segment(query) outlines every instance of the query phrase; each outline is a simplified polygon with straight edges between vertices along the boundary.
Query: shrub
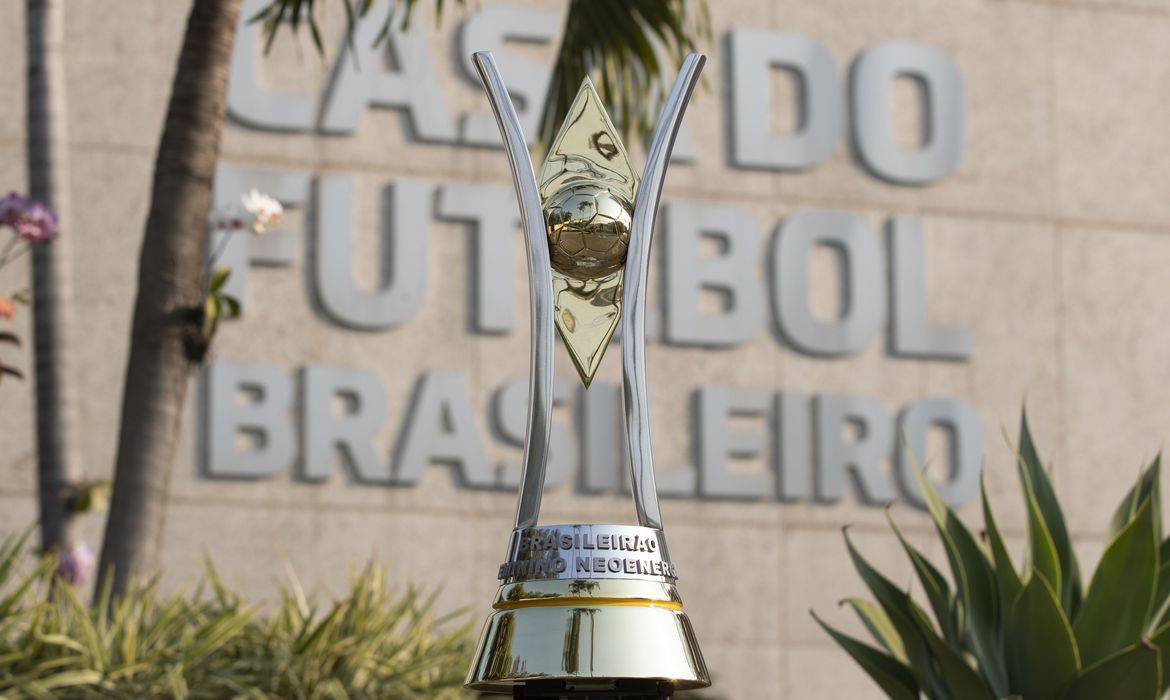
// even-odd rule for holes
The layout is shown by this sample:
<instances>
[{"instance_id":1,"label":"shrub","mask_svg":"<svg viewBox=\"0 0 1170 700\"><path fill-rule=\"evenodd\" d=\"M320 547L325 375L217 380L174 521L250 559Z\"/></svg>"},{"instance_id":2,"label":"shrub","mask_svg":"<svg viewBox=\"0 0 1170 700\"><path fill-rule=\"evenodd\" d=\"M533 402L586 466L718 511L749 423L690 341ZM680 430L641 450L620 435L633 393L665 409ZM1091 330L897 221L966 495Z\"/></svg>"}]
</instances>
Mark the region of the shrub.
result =
<instances>
[{"instance_id":1,"label":"shrub","mask_svg":"<svg viewBox=\"0 0 1170 700\"><path fill-rule=\"evenodd\" d=\"M918 550L908 543L891 518L890 524L907 555L933 615L933 621L908 593L869 565L845 533L846 544L855 568L877 601L847 600L879 646L874 646L834 630L812 615L891 699L912 700L916 698L978 700L1016 696L1029 700L1087 700L1092 699L1157 700L1170 684L1170 540L1162 540L1159 482L1160 459L1147 467L1117 509L1110 526L1110 540L1087 588L1083 588L1069 532L1048 473L1042 466L1024 414L1018 446L1018 474L1026 505L1028 552L1019 571L1009 557L983 488L984 537L978 538L942 501L921 473L918 477L930 515L945 549L950 581Z\"/></svg>"},{"instance_id":2,"label":"shrub","mask_svg":"<svg viewBox=\"0 0 1170 700\"><path fill-rule=\"evenodd\" d=\"M307 597L293 576L281 591L278 603L268 609L247 604L220 580L209 563L204 581L189 595L160 596L152 585L135 588L120 599L91 605L82 602L70 585L53 585L54 561L44 560L29 572L18 572L27 537L7 539L0 548L0 698L132 698L155 697L198 698L439 698L459 696L471 649L468 625L455 622L463 615L435 616L434 597L410 586L398 594L388 588L383 568L372 564L352 579L349 591L339 600L323 602Z\"/></svg>"}]
</instances>

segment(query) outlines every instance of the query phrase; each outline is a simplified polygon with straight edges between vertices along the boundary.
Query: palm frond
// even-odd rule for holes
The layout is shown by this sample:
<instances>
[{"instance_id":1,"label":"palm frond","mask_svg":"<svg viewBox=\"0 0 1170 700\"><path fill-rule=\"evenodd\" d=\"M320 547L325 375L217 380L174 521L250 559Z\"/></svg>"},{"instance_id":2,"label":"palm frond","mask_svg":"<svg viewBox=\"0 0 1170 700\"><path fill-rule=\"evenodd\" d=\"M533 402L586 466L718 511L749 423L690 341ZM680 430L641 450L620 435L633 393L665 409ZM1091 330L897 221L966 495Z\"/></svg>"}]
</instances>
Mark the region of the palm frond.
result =
<instances>
[{"instance_id":1,"label":"palm frond","mask_svg":"<svg viewBox=\"0 0 1170 700\"><path fill-rule=\"evenodd\" d=\"M710 21L705 1L689 4L684 0L572 0L566 17L565 28L546 98L539 129L540 140L546 144L551 143L584 77L592 74L613 121L628 138L642 138L652 130L659 107L664 101L676 71L687 54L696 50L698 42L710 37Z\"/></svg>"},{"instance_id":2,"label":"palm frond","mask_svg":"<svg viewBox=\"0 0 1170 700\"><path fill-rule=\"evenodd\" d=\"M281 26L288 26L295 34L302 25L308 26L313 41L319 51L324 50L317 18L317 8L327 0L272 0L248 20L262 23L265 31L266 49L270 47ZM379 43L385 39L396 23L402 29L409 27L418 0L393 0L385 14L379 18L381 28L374 43ZM357 22L371 15L375 4L374 0L335 0L343 6L347 17L348 40L352 41L355 26ZM441 18L444 7L444 0L436 0L436 18ZM456 0L460 6L466 6L467 0Z\"/></svg>"},{"instance_id":3,"label":"palm frond","mask_svg":"<svg viewBox=\"0 0 1170 700\"><path fill-rule=\"evenodd\" d=\"M706 0L571 0L561 41L542 111L538 135L542 144L551 143L584 77L592 74L612 119L628 139L643 138L652 131L658 110L685 55L696 50L699 42L710 39L710 21ZM266 46L270 46L280 27L287 26L294 32L306 24L319 51L324 51L316 18L318 8L326 0L272 0L250 20L263 23L266 34ZM401 28L407 28L419 0L393 0L385 16L377 19L383 24L375 42L384 40L396 23ZM349 38L352 42L355 24L372 13L374 0L337 0L345 7ZM444 0L435 0L436 18L443 16ZM464 8L467 0L456 0Z\"/></svg>"}]
</instances>

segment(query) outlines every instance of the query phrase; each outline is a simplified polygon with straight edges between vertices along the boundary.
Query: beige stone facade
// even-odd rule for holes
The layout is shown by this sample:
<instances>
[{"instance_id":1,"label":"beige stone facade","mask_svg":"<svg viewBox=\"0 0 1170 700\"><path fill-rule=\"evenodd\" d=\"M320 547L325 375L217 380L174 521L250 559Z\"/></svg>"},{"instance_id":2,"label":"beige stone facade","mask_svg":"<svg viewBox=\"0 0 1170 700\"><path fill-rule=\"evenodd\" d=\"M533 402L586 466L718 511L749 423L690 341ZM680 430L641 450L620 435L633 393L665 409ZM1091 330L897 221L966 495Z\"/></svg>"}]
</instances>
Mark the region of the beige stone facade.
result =
<instances>
[{"instance_id":1,"label":"beige stone facade","mask_svg":"<svg viewBox=\"0 0 1170 700\"><path fill-rule=\"evenodd\" d=\"M1110 512L1136 472L1170 437L1170 313L1165 278L1170 262L1170 4L1162 0L709 0L714 30L706 78L686 119L696 160L671 167L664 199L736 205L759 222L761 284L767 284L766 253L777 223L802 210L829 208L863 215L876 229L894 215L919 216L926 238L925 278L930 321L971 330L975 348L965 361L917 360L889 354L887 325L859 352L840 358L811 357L794 349L767 324L749 341L723 350L653 344L649 351L656 459L663 470L693 462L692 393L699 385L792 393L870 395L896 411L924 396L954 396L976 408L983 429L987 476L1003 529L1018 544L1024 532L1013 462L1000 428L1014 435L1021 404L1027 400L1042 450L1053 463L1074 534L1089 561L1097 556ZM401 580L443 586L442 604L486 614L516 504L512 492L459 489L445 466L431 466L415 487L358 484L338 468L324 484L297 480L293 469L259 480L208 479L199 470L198 391L193 391L173 476L162 549L168 587L192 582L207 551L227 579L259 597L271 593L285 557L312 588L335 591L371 553L389 563ZM845 555L839 528L851 523L859 546L896 579L910 583L910 573L878 507L862 505L851 491L838 503L667 499L662 508L680 586L719 689L730 698L877 698L876 689L810 620L810 608L850 631L860 628L837 601L864 592ZM151 166L187 8L184 2L68 0L69 121L75 239L84 446L89 473L106 476L112 468L139 244L148 203ZM933 44L955 61L965 86L965 152L955 173L923 187L888 184L862 168L845 135L829 160L799 173L744 170L728 165L726 32L734 26L767 29L809 36L829 48L843 79L857 55L878 42L901 40ZM427 370L455 371L465 379L491 462L519 461L519 450L497 438L491 427L492 393L527 371L527 307L521 238L515 237L514 324L511 333L490 335L468 331L471 235L467 225L430 217L426 293L418 312L397 328L375 332L350 330L325 317L312 298L306 216L294 210L283 226L298 240L290 267L250 267L246 317L225 327L213 351L215 361L274 363L290 376L313 362L371 371L386 387L389 418L378 438L380 454L392 453L416 378ZM280 133L229 123L222 146L225 165L351 177L355 187L355 279L371 287L377 278L376 196L383 185L402 179L511 186L502 151L416 141L397 110L368 109L354 134ZM0 533L22 529L35 518L31 385L5 381L0 387ZM24 189L24 3L0 1L0 189ZM461 10L452 7L437 28L433 17L421 16L445 102L454 114L483 109L483 98L459 64ZM318 57L306 39L280 41L262 71L264 83L282 90L319 90L333 60ZM560 487L546 494L544 522L632 522L629 498ZM831 315L836 285L831 255L811 260L814 309ZM901 503L891 513L929 551L938 553L927 518ZM779 130L792 129L792 84L777 76L773 92ZM894 121L900 132L914 133L913 93L895 92ZM764 456L735 466L762 474L774 464L770 446ZM23 272L12 268L0 280L0 293L24 284ZM620 381L617 351L600 368L603 380ZM511 48L535 60L551 61L551 49ZM558 376L576 381L566 355L558 348ZM97 547L101 522L89 519L87 539ZM329 15L327 35L336 35L340 17ZM531 3L560 13L561 2Z\"/></svg>"}]
</instances>

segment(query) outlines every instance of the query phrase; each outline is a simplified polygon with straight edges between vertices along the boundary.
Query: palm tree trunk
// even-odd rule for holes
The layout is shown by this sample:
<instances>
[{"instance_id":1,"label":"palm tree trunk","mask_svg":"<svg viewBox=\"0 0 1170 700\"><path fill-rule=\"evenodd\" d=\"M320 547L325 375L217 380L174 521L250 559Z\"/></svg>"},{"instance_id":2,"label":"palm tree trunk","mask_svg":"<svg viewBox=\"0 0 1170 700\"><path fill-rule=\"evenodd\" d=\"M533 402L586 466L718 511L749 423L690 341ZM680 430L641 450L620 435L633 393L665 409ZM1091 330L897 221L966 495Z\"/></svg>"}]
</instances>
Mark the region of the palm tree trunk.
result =
<instances>
[{"instance_id":1,"label":"palm tree trunk","mask_svg":"<svg viewBox=\"0 0 1170 700\"><path fill-rule=\"evenodd\" d=\"M28 52L27 156L30 196L52 208L58 216L61 234L52 245L35 246L32 253L32 267L39 499L42 546L45 550L70 551L76 545L70 497L74 495L83 475L82 456L78 438L79 415L72 324L73 288L71 257L73 232L71 228L63 34L64 30L64 0L27 0L26 9Z\"/></svg>"},{"instance_id":2,"label":"palm tree trunk","mask_svg":"<svg viewBox=\"0 0 1170 700\"><path fill-rule=\"evenodd\" d=\"M132 580L155 572L164 522L170 472L187 389L194 365L188 351L199 326L209 209L225 111L226 83L241 0L195 0L188 20L156 161L151 202L139 264L138 287L124 392L113 492L99 572L112 573L114 594L123 592Z\"/></svg>"}]
</instances>

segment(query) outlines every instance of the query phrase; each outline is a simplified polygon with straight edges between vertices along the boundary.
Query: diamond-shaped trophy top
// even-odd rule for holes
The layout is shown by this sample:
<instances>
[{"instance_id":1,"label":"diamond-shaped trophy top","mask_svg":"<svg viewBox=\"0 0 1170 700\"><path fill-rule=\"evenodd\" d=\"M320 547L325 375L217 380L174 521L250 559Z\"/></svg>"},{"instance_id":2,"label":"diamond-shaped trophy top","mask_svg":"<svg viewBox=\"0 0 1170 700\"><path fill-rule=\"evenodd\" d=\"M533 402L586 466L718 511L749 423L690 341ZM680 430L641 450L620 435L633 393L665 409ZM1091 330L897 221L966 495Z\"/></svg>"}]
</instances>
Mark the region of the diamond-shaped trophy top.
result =
<instances>
[{"instance_id":1,"label":"diamond-shaped trophy top","mask_svg":"<svg viewBox=\"0 0 1170 700\"><path fill-rule=\"evenodd\" d=\"M621 316L623 278L638 177L626 150L591 81L586 76L541 167L537 178L548 235L553 272L554 322L586 388L590 385Z\"/></svg>"}]
</instances>

